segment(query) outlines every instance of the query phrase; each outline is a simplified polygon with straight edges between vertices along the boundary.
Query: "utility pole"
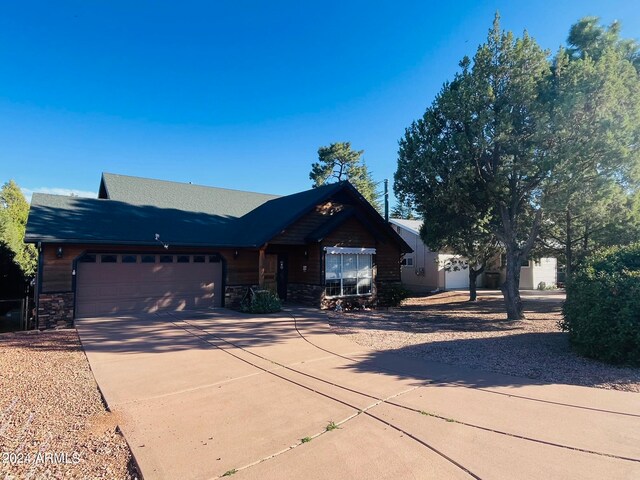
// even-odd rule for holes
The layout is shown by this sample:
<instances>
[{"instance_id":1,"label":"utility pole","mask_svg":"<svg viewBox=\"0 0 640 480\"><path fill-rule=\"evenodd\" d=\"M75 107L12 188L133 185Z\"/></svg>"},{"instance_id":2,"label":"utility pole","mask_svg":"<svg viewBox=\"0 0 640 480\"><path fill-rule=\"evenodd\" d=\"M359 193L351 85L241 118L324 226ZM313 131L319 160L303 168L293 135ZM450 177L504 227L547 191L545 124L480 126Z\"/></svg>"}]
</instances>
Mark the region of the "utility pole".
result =
<instances>
[{"instance_id":1,"label":"utility pole","mask_svg":"<svg viewBox=\"0 0 640 480\"><path fill-rule=\"evenodd\" d=\"M389 202L388 183L388 179L384 179L384 213L385 221L388 222L389 220Z\"/></svg>"}]
</instances>

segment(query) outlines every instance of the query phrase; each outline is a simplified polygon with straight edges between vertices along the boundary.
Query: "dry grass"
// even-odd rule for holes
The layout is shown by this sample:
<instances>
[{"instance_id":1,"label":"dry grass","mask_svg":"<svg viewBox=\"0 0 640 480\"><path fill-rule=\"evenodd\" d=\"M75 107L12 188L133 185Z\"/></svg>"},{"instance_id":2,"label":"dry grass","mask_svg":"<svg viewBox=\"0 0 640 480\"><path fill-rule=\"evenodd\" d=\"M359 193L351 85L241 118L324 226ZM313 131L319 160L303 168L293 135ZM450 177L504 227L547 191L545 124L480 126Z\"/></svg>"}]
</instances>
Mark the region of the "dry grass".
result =
<instances>
[{"instance_id":1,"label":"dry grass","mask_svg":"<svg viewBox=\"0 0 640 480\"><path fill-rule=\"evenodd\" d=\"M578 356L571 350L567 335L559 330L558 323L561 317L561 306L565 296L556 292L533 292L523 297L526 319L516 322L506 320L502 298L499 294L480 292L479 301L474 303L468 302L466 294L454 292L445 292L434 296L410 298L399 308L386 311L364 311L329 314L330 322L335 332L347 336L356 343L379 350L392 350L404 355L555 383L566 383L612 389L640 392L640 369L613 366Z\"/></svg>"},{"instance_id":2,"label":"dry grass","mask_svg":"<svg viewBox=\"0 0 640 480\"><path fill-rule=\"evenodd\" d=\"M114 416L106 411L75 329L43 332L26 332L0 335L0 454L0 477L7 479L47 478L100 479L131 479L137 476L130 451L123 437L118 433Z\"/></svg>"}]
</instances>

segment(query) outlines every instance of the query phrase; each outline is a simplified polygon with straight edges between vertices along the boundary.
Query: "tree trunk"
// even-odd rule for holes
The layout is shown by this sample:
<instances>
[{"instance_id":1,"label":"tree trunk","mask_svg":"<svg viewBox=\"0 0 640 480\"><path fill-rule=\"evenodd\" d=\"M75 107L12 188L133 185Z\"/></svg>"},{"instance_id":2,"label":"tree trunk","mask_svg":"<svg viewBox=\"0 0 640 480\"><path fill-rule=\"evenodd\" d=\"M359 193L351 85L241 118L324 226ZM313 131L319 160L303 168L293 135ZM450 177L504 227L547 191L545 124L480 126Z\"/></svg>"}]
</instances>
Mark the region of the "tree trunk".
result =
<instances>
[{"instance_id":1,"label":"tree trunk","mask_svg":"<svg viewBox=\"0 0 640 480\"><path fill-rule=\"evenodd\" d=\"M469 301L477 301L477 279L480 274L484 271L485 267L484 264L476 270L469 264Z\"/></svg>"},{"instance_id":2,"label":"tree trunk","mask_svg":"<svg viewBox=\"0 0 640 480\"><path fill-rule=\"evenodd\" d=\"M520 273L521 261L518 252L508 250L506 254L506 279L501 288L503 293L507 312L507 318L510 320L520 320L525 318L521 299L519 291Z\"/></svg>"}]
</instances>

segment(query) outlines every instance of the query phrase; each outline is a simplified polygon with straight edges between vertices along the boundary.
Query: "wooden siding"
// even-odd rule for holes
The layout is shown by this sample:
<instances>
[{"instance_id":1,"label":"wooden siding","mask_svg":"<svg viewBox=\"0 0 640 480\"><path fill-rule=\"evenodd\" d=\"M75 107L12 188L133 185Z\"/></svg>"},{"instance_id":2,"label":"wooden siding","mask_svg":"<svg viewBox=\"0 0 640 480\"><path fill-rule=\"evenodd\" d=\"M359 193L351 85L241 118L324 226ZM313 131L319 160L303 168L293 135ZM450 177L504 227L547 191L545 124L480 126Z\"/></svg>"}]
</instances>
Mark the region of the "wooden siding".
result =
<instances>
[{"instance_id":1,"label":"wooden siding","mask_svg":"<svg viewBox=\"0 0 640 480\"><path fill-rule=\"evenodd\" d=\"M378 242L376 246L376 257L375 261L376 265L376 281L385 282L400 282L401 278L400 251L399 247L389 241L384 243Z\"/></svg>"},{"instance_id":2,"label":"wooden siding","mask_svg":"<svg viewBox=\"0 0 640 480\"><path fill-rule=\"evenodd\" d=\"M295 222L285 230L271 240L270 244L287 245L304 245L307 236L326 222L330 220L332 215L340 212L344 208L344 204L333 202L326 202L315 207L312 211Z\"/></svg>"},{"instance_id":3,"label":"wooden siding","mask_svg":"<svg viewBox=\"0 0 640 480\"><path fill-rule=\"evenodd\" d=\"M376 242L374 238L362 224L356 219L352 217L348 219L327 236L322 242L323 246L359 247L374 248Z\"/></svg>"},{"instance_id":4,"label":"wooden siding","mask_svg":"<svg viewBox=\"0 0 640 480\"><path fill-rule=\"evenodd\" d=\"M226 285L256 285L259 281L259 250L246 250L238 249L238 257L234 259L234 254L235 250L223 250L220 252L227 261L227 268Z\"/></svg>"},{"instance_id":5,"label":"wooden siding","mask_svg":"<svg viewBox=\"0 0 640 480\"><path fill-rule=\"evenodd\" d=\"M42 257L43 266L41 274L42 290L43 293L57 292L68 292L72 291L73 279L73 261L87 249L84 245L66 245L46 244L42 246ZM63 250L63 254L62 258L57 258L56 252L60 245Z\"/></svg>"},{"instance_id":6,"label":"wooden siding","mask_svg":"<svg viewBox=\"0 0 640 480\"><path fill-rule=\"evenodd\" d=\"M266 252L270 254L286 253L288 258L288 283L311 284L318 285L322 283L320 247L317 243L303 246L283 245L269 245Z\"/></svg>"},{"instance_id":7,"label":"wooden siding","mask_svg":"<svg viewBox=\"0 0 640 480\"><path fill-rule=\"evenodd\" d=\"M361 247L368 248L376 248L375 264L376 270L375 274L376 281L389 282L398 282L401 280L400 261L400 248L389 240L384 242L376 241L364 226L355 218L351 218L346 221L329 235L325 239L322 243L322 246Z\"/></svg>"}]
</instances>

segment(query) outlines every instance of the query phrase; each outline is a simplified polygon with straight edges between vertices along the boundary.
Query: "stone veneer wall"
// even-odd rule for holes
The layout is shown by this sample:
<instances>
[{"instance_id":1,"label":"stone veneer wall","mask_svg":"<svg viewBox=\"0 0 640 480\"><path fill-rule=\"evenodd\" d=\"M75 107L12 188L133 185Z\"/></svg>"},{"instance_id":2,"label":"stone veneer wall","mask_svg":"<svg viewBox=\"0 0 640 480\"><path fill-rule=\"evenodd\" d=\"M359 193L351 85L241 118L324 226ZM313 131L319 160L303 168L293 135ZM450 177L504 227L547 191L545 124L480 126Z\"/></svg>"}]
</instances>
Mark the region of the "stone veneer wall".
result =
<instances>
[{"instance_id":1,"label":"stone veneer wall","mask_svg":"<svg viewBox=\"0 0 640 480\"><path fill-rule=\"evenodd\" d=\"M376 282L374 285L373 295L354 296L339 298L325 298L323 285L299 284L292 283L288 284L287 299L289 302L302 304L325 309L334 309L337 301L341 301L342 307L355 306L376 306L378 303L377 293L380 283Z\"/></svg>"},{"instance_id":2,"label":"stone veneer wall","mask_svg":"<svg viewBox=\"0 0 640 480\"><path fill-rule=\"evenodd\" d=\"M374 293L373 295L353 296L338 298L326 298L323 296L321 304L321 309L335 309L337 302L340 301L343 308L344 309L367 306L368 307L374 307L377 303L377 299Z\"/></svg>"},{"instance_id":3,"label":"stone veneer wall","mask_svg":"<svg viewBox=\"0 0 640 480\"><path fill-rule=\"evenodd\" d=\"M243 298L246 294L249 288L253 288L255 290L259 289L258 285L226 285L225 290L224 304L225 308L236 309L240 309L240 304Z\"/></svg>"},{"instance_id":4,"label":"stone veneer wall","mask_svg":"<svg viewBox=\"0 0 640 480\"><path fill-rule=\"evenodd\" d=\"M295 283L289 283L287 286L287 302L296 303L316 307L320 307L324 293L323 287L319 285Z\"/></svg>"},{"instance_id":5,"label":"stone veneer wall","mask_svg":"<svg viewBox=\"0 0 640 480\"><path fill-rule=\"evenodd\" d=\"M37 328L44 329L58 327L69 327L73 326L74 307L74 292L65 292L61 293L44 293L39 295Z\"/></svg>"}]
</instances>

